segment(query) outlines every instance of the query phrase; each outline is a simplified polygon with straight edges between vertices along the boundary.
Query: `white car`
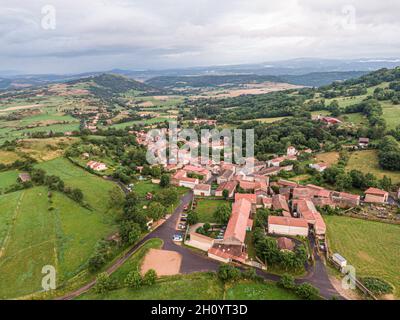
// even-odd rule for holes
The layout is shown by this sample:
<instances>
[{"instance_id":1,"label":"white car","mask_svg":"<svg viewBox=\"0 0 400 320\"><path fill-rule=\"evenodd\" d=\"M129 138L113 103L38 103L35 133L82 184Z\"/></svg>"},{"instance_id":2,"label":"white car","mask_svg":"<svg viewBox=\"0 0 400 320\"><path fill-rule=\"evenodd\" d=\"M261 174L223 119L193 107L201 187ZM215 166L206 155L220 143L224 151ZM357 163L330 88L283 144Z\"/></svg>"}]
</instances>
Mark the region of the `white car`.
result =
<instances>
[{"instance_id":1,"label":"white car","mask_svg":"<svg viewBox=\"0 0 400 320\"><path fill-rule=\"evenodd\" d=\"M173 237L173 241L180 242L184 239L183 238L182 235L178 234L175 234Z\"/></svg>"}]
</instances>

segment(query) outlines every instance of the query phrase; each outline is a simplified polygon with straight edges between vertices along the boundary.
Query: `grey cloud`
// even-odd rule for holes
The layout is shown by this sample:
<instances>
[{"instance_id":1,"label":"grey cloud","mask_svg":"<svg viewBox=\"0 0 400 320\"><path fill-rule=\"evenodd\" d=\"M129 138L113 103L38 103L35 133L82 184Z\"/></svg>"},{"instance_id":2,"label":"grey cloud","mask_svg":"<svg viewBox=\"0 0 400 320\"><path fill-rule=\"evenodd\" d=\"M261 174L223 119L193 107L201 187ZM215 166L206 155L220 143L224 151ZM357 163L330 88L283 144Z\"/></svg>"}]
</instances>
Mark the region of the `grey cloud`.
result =
<instances>
[{"instance_id":1,"label":"grey cloud","mask_svg":"<svg viewBox=\"0 0 400 320\"><path fill-rule=\"evenodd\" d=\"M326 57L372 57L397 56L400 48L400 22L398 18L400 2L396 0L381 1L377 0L337 0L333 1L299 0L274 1L258 0L199 0L195 1L181 0L121 0L117 1L75 0L33 0L28 2L19 0L0 0L0 69L19 69L25 72L53 72L102 70L112 67L127 68L171 67L196 65L256 62L305 56ZM40 25L42 16L41 9L46 4L53 4L57 11L57 30L43 30ZM344 8L355 8L355 26L346 25L351 18Z\"/></svg>"}]
</instances>

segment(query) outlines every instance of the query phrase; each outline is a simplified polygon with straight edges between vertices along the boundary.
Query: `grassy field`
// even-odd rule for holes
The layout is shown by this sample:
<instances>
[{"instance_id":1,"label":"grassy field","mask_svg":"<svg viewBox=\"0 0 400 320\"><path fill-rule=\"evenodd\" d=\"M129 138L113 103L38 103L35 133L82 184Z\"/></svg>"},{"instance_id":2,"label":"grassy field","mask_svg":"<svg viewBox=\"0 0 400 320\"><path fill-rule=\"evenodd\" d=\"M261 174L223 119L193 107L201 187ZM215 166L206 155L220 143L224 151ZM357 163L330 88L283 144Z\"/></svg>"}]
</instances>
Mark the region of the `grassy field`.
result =
<instances>
[{"instance_id":1,"label":"grassy field","mask_svg":"<svg viewBox=\"0 0 400 320\"><path fill-rule=\"evenodd\" d=\"M384 170L380 169L378 161L378 158L376 150L364 150L360 151L352 152L350 158L346 167L346 170L350 171L351 169L359 170L365 173L371 173L380 178L381 178L385 175L391 178L393 183L397 183L400 182L400 172L396 172Z\"/></svg>"},{"instance_id":2,"label":"grassy field","mask_svg":"<svg viewBox=\"0 0 400 320\"><path fill-rule=\"evenodd\" d=\"M279 287L274 283L270 282L260 283L248 281L242 281L229 287L226 292L226 300L299 300L299 297L294 293L289 292L286 290Z\"/></svg>"},{"instance_id":3,"label":"grassy field","mask_svg":"<svg viewBox=\"0 0 400 320\"><path fill-rule=\"evenodd\" d=\"M104 295L99 295L91 291L78 299L87 300L203 300L208 299L213 300L222 299L223 295L223 286L217 279L215 274L203 273L194 273L196 274L174 276L161 279L155 285L134 290L128 288L124 288L112 291Z\"/></svg>"},{"instance_id":4,"label":"grassy field","mask_svg":"<svg viewBox=\"0 0 400 320\"><path fill-rule=\"evenodd\" d=\"M353 265L356 269L357 276L372 276L384 279L390 283L395 287L395 296L400 299L400 275L399 271L400 261L400 226L345 217L335 216L325 216L324 218L327 225L329 246L332 252L338 252L348 260L348 264Z\"/></svg>"},{"instance_id":5,"label":"grassy field","mask_svg":"<svg viewBox=\"0 0 400 320\"><path fill-rule=\"evenodd\" d=\"M153 184L150 180L146 180L144 181L140 181L134 184L134 186L133 191L140 197L145 197L148 192L149 194L149 192L154 194L157 191L161 189L159 185L155 184Z\"/></svg>"},{"instance_id":6,"label":"grassy field","mask_svg":"<svg viewBox=\"0 0 400 320\"><path fill-rule=\"evenodd\" d=\"M25 139L18 142L17 151L26 154L40 162L41 161L48 161L60 157L64 154L66 148L73 143L78 141L78 138L64 137L58 137L60 138L38 139Z\"/></svg>"},{"instance_id":7,"label":"grassy field","mask_svg":"<svg viewBox=\"0 0 400 320\"><path fill-rule=\"evenodd\" d=\"M12 163L20 159L20 156L14 152L7 151L1 150L0 151L0 163L7 165Z\"/></svg>"},{"instance_id":8,"label":"grassy field","mask_svg":"<svg viewBox=\"0 0 400 320\"><path fill-rule=\"evenodd\" d=\"M224 205L229 203L229 202L222 200L216 200L198 199L197 202L197 206L195 210L198 214L199 218L199 221L204 223L209 222L207 223L212 223L216 222L213 215L214 211L221 205Z\"/></svg>"},{"instance_id":9,"label":"grassy field","mask_svg":"<svg viewBox=\"0 0 400 320\"><path fill-rule=\"evenodd\" d=\"M394 105L389 102L381 102L381 103L383 110L383 118L385 119L387 126L388 129L395 129L399 124L400 126L400 106L398 105Z\"/></svg>"},{"instance_id":10,"label":"grassy field","mask_svg":"<svg viewBox=\"0 0 400 320\"><path fill-rule=\"evenodd\" d=\"M331 165L337 163L339 158L339 153L337 152L324 152L326 153L321 153L316 155L315 157L315 161L318 163L322 162L328 165Z\"/></svg>"},{"instance_id":11,"label":"grassy field","mask_svg":"<svg viewBox=\"0 0 400 320\"><path fill-rule=\"evenodd\" d=\"M84 170L74 165L68 160L64 158L59 158L38 164L37 167L45 170L49 174L56 175L63 179L66 185L72 187L81 189L84 194L84 200L88 202L95 210L104 213L108 212L107 206L108 192L115 187L114 183L110 182L91 174Z\"/></svg>"},{"instance_id":12,"label":"grassy field","mask_svg":"<svg viewBox=\"0 0 400 320\"><path fill-rule=\"evenodd\" d=\"M18 172L14 170L12 171L0 172L0 192L10 186L16 183L18 176Z\"/></svg>"},{"instance_id":13,"label":"grassy field","mask_svg":"<svg viewBox=\"0 0 400 320\"><path fill-rule=\"evenodd\" d=\"M87 260L93 252L97 241L115 231L115 226L106 222L102 213L85 209L62 194L54 193L52 199L48 199L48 189L43 187L37 187L30 189L0 196L0 219L1 223L0 232L1 247L0 268L0 298L14 298L28 295L41 290L41 281L43 276L41 272L43 265L53 265L57 271L57 284L59 285L85 268Z\"/></svg>"}]
</instances>

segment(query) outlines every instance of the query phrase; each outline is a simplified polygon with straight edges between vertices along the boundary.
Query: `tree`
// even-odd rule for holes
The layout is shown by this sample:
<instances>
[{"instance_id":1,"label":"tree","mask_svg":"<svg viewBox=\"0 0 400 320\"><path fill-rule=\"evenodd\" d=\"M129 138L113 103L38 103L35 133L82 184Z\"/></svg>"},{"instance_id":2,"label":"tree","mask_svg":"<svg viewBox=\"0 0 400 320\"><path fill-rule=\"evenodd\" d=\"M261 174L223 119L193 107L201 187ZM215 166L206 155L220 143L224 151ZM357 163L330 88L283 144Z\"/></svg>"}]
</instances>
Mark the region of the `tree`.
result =
<instances>
[{"instance_id":1,"label":"tree","mask_svg":"<svg viewBox=\"0 0 400 320\"><path fill-rule=\"evenodd\" d=\"M223 198L226 200L229 198L229 191L226 189L224 189L222 193Z\"/></svg>"},{"instance_id":2,"label":"tree","mask_svg":"<svg viewBox=\"0 0 400 320\"><path fill-rule=\"evenodd\" d=\"M166 174L164 174L161 176L160 183L160 187L165 188L167 188L170 184L170 176Z\"/></svg>"},{"instance_id":3,"label":"tree","mask_svg":"<svg viewBox=\"0 0 400 320\"><path fill-rule=\"evenodd\" d=\"M218 278L224 282L234 281L239 279L241 275L241 273L239 269L230 265L225 265L227 264L223 265L220 265L220 266L217 273Z\"/></svg>"},{"instance_id":4,"label":"tree","mask_svg":"<svg viewBox=\"0 0 400 320\"><path fill-rule=\"evenodd\" d=\"M187 219L187 223L190 225L194 225L198 223L199 222L199 218L198 213L194 211L190 211L188 214Z\"/></svg>"},{"instance_id":5,"label":"tree","mask_svg":"<svg viewBox=\"0 0 400 320\"><path fill-rule=\"evenodd\" d=\"M82 202L84 196L83 193L80 189L76 188L74 189L72 189L71 193L71 197L74 201L78 202Z\"/></svg>"},{"instance_id":6,"label":"tree","mask_svg":"<svg viewBox=\"0 0 400 320\"><path fill-rule=\"evenodd\" d=\"M125 284L127 287L134 288L138 288L142 285L143 281L143 279L139 271L135 270L133 271L131 271L127 276L125 280Z\"/></svg>"},{"instance_id":7,"label":"tree","mask_svg":"<svg viewBox=\"0 0 400 320\"><path fill-rule=\"evenodd\" d=\"M391 178L385 175L384 176L379 182L380 187L385 190L389 192L392 187L392 182Z\"/></svg>"},{"instance_id":8,"label":"tree","mask_svg":"<svg viewBox=\"0 0 400 320\"><path fill-rule=\"evenodd\" d=\"M352 179L350 175L346 173L341 173L336 176L336 178L335 185L338 190L343 191L352 187Z\"/></svg>"},{"instance_id":9,"label":"tree","mask_svg":"<svg viewBox=\"0 0 400 320\"><path fill-rule=\"evenodd\" d=\"M133 244L137 241L139 240L141 233L141 229L139 225L135 223L136 224L133 224L131 229L129 233L129 244Z\"/></svg>"},{"instance_id":10,"label":"tree","mask_svg":"<svg viewBox=\"0 0 400 320\"><path fill-rule=\"evenodd\" d=\"M168 207L174 204L178 201L178 193L176 189L177 188L166 188L168 189L163 189L157 193L156 194L154 197L154 201L158 202L165 206L166 207Z\"/></svg>"},{"instance_id":11,"label":"tree","mask_svg":"<svg viewBox=\"0 0 400 320\"><path fill-rule=\"evenodd\" d=\"M156 221L164 217L166 213L166 208L161 204L157 202L151 202L148 208L148 217Z\"/></svg>"},{"instance_id":12,"label":"tree","mask_svg":"<svg viewBox=\"0 0 400 320\"><path fill-rule=\"evenodd\" d=\"M145 273L145 274L143 278L143 284L147 286L149 286L154 285L157 279L157 274L155 270L151 269Z\"/></svg>"},{"instance_id":13,"label":"tree","mask_svg":"<svg viewBox=\"0 0 400 320\"><path fill-rule=\"evenodd\" d=\"M121 209L123 205L125 200L120 188L116 186L110 190L109 193L109 200L108 204L109 208Z\"/></svg>"},{"instance_id":14,"label":"tree","mask_svg":"<svg viewBox=\"0 0 400 320\"><path fill-rule=\"evenodd\" d=\"M302 298L308 300L313 300L318 298L319 296L319 290L308 283L304 283L296 287L296 293Z\"/></svg>"},{"instance_id":15,"label":"tree","mask_svg":"<svg viewBox=\"0 0 400 320\"><path fill-rule=\"evenodd\" d=\"M115 288L115 283L106 272L103 272L98 275L96 279L96 283L94 287L94 289L97 293L104 294L111 290Z\"/></svg>"},{"instance_id":16,"label":"tree","mask_svg":"<svg viewBox=\"0 0 400 320\"><path fill-rule=\"evenodd\" d=\"M222 224L227 224L230 218L231 214L231 210L229 206L227 205L219 205L213 214L214 217L216 221Z\"/></svg>"},{"instance_id":17,"label":"tree","mask_svg":"<svg viewBox=\"0 0 400 320\"><path fill-rule=\"evenodd\" d=\"M137 241L140 236L141 232L141 230L140 225L132 221L128 220L125 220L120 223L119 230L119 232L121 239L124 243L131 244L132 244Z\"/></svg>"}]
</instances>

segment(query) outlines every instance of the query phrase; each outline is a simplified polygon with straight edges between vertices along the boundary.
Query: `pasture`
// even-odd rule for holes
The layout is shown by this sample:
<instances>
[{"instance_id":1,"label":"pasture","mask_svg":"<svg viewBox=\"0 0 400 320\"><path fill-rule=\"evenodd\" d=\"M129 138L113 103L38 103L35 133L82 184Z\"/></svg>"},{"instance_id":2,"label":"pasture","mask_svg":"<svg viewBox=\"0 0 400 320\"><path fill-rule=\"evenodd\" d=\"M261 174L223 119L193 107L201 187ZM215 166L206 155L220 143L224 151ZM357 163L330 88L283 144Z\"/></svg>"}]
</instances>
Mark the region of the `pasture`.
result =
<instances>
[{"instance_id":1,"label":"pasture","mask_svg":"<svg viewBox=\"0 0 400 320\"><path fill-rule=\"evenodd\" d=\"M400 296L400 275L399 271L400 261L400 226L391 224L369 221L354 218L337 216L323 216L327 225L328 239L329 246L332 253L337 252L346 258L349 264L355 266L357 277L370 276L381 278L392 284L395 288L394 294L398 299Z\"/></svg>"},{"instance_id":2,"label":"pasture","mask_svg":"<svg viewBox=\"0 0 400 320\"><path fill-rule=\"evenodd\" d=\"M18 174L18 172L14 170L10 171L0 172L0 193L1 195L1 191L4 190L17 182Z\"/></svg>"},{"instance_id":3,"label":"pasture","mask_svg":"<svg viewBox=\"0 0 400 320\"><path fill-rule=\"evenodd\" d=\"M40 163L36 167L43 169L49 174L58 176L63 180L67 186L81 189L84 195L84 201L88 202L94 210L104 213L108 213L108 203L107 199L109 198L108 192L114 188L115 184L111 182L91 174L73 164L65 158L58 158L50 161ZM107 214L104 218L112 219L112 216Z\"/></svg>"},{"instance_id":4,"label":"pasture","mask_svg":"<svg viewBox=\"0 0 400 320\"><path fill-rule=\"evenodd\" d=\"M332 152L330 152L320 153L315 156L315 162L318 163L324 163L330 166L337 163L339 159L339 153L334 151Z\"/></svg>"},{"instance_id":5,"label":"pasture","mask_svg":"<svg viewBox=\"0 0 400 320\"><path fill-rule=\"evenodd\" d=\"M85 209L62 194L56 193L49 199L47 187L37 187L30 189L0 196L0 219L1 223L0 232L1 247L0 268L0 298L12 298L23 297L41 291L42 267L49 264L56 268L58 285L71 278L85 268L87 260L93 252L96 242L114 231L115 226L107 222L102 213Z\"/></svg>"},{"instance_id":6,"label":"pasture","mask_svg":"<svg viewBox=\"0 0 400 320\"><path fill-rule=\"evenodd\" d=\"M397 183L400 182L400 172L389 171L381 169L379 166L377 151L375 150L361 150L363 151L358 151L350 153L350 158L346 167L346 171L354 170L358 170L364 173L371 173L380 178L381 178L385 175L391 178L393 183Z\"/></svg>"}]
</instances>

